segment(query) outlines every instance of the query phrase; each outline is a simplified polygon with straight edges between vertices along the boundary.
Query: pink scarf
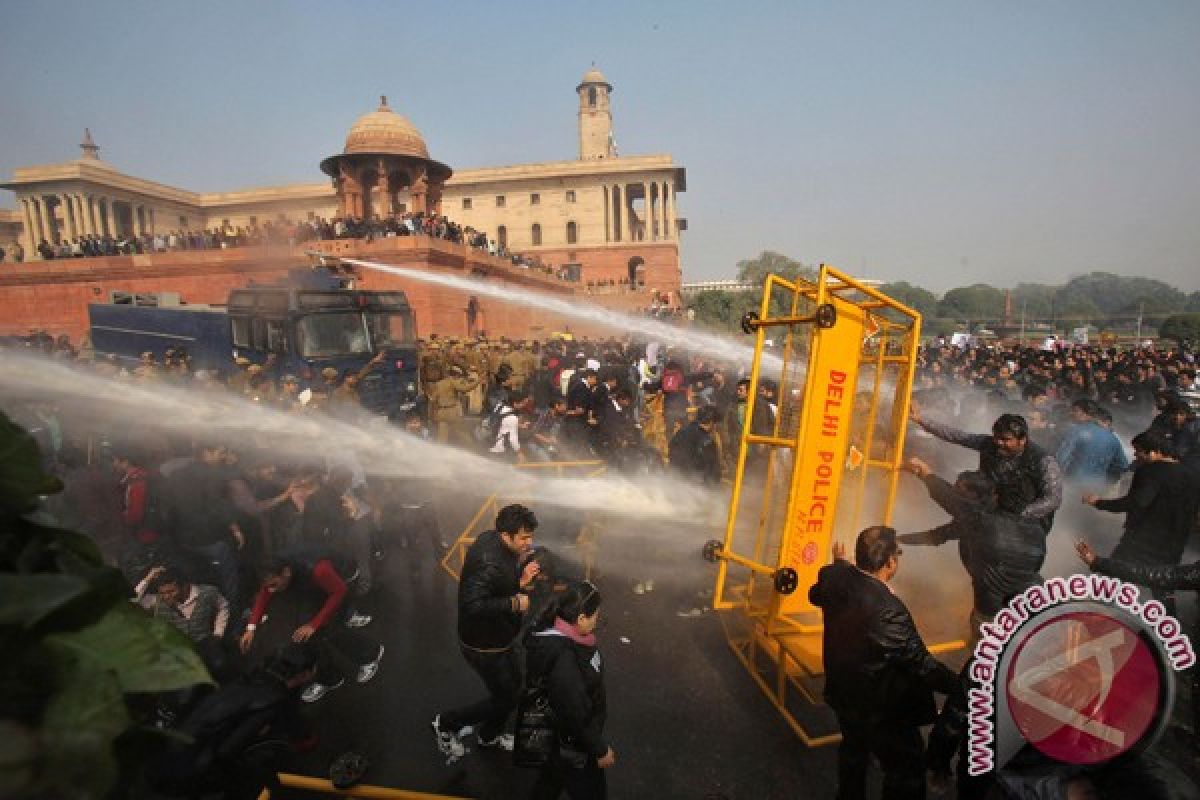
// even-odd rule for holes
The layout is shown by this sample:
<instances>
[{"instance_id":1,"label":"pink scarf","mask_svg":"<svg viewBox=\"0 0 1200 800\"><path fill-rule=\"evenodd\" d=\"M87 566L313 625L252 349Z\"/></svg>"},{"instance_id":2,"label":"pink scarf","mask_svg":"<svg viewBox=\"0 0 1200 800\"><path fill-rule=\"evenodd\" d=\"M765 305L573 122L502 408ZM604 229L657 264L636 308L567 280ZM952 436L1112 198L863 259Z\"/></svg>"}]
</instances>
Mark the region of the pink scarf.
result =
<instances>
[{"instance_id":1,"label":"pink scarf","mask_svg":"<svg viewBox=\"0 0 1200 800\"><path fill-rule=\"evenodd\" d=\"M596 638L594 634L583 635L579 633L575 626L565 621L560 618L556 617L554 623L554 629L578 644L588 647L596 647Z\"/></svg>"}]
</instances>

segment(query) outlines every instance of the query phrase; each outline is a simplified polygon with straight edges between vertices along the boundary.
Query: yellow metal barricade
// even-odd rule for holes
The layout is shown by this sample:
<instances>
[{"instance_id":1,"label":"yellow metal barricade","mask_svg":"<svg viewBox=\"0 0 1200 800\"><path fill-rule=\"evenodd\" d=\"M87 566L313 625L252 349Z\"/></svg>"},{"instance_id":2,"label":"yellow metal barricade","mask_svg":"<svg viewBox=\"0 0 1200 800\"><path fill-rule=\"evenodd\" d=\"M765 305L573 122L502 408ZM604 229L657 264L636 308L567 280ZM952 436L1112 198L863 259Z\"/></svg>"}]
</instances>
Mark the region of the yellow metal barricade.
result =
<instances>
[{"instance_id":1,"label":"yellow metal barricade","mask_svg":"<svg viewBox=\"0 0 1200 800\"><path fill-rule=\"evenodd\" d=\"M346 789L336 789L329 780L285 773L280 773L278 777L283 788L300 790L305 793L317 793L361 800L467 800L461 797L404 790L368 785L361 785ZM274 793L265 789L260 794L258 800L281 800L284 794L280 792Z\"/></svg>"},{"instance_id":2,"label":"yellow metal barricade","mask_svg":"<svg viewBox=\"0 0 1200 800\"><path fill-rule=\"evenodd\" d=\"M441 562L441 567L457 581L460 577L466 553L478 534L490 528L500 508L510 502L519 502L521 498L509 498L502 504L499 493L493 493L483 503L447 551ZM581 460L560 462L534 462L512 465L519 470L537 473L548 472L559 478L587 479L604 474L608 465L602 460ZM589 514L584 520L576 537L576 545L582 557L585 578L590 579L594 566L596 549L595 534L596 526Z\"/></svg>"},{"instance_id":3,"label":"yellow metal barricade","mask_svg":"<svg viewBox=\"0 0 1200 800\"><path fill-rule=\"evenodd\" d=\"M822 671L820 614L807 597L821 566L828 563L835 539L852 547L857 532L866 525L891 523L920 335L920 314L884 294L824 264L813 282L768 276L759 312L743 319L743 329L758 337L724 540L710 543L705 554L719 563L714 598L731 648L806 745L819 746L841 740L831 724L826 733L815 733L797 711L820 702L814 683ZM963 645L953 641L930 649L943 650ZM774 389L765 400L760 388Z\"/></svg>"}]
</instances>

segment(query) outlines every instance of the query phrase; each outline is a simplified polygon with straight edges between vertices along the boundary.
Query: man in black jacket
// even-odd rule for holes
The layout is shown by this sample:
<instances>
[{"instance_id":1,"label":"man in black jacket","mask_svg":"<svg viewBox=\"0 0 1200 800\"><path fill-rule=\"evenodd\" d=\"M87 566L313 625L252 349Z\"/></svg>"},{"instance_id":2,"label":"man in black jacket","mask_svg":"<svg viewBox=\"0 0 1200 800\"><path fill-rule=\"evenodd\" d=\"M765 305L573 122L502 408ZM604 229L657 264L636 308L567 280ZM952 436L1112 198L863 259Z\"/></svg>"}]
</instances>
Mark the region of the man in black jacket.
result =
<instances>
[{"instance_id":1,"label":"man in black jacket","mask_svg":"<svg viewBox=\"0 0 1200 800\"><path fill-rule=\"evenodd\" d=\"M483 681L488 691L488 697L464 707L440 713L432 722L438 745L449 765L467 752L460 738L472 729L477 733L480 746L513 750L513 736L503 730L515 706L521 683L520 658L516 648L530 599L527 593L540 570L538 560L530 560L523 569L519 566L521 556L532 548L534 531L539 523L533 512L524 506L514 504L502 508L496 517L495 529L479 535L466 554L458 591L458 631L462 655Z\"/></svg>"},{"instance_id":2,"label":"man in black jacket","mask_svg":"<svg viewBox=\"0 0 1200 800\"><path fill-rule=\"evenodd\" d=\"M1129 491L1123 498L1104 499L1094 494L1083 495L1083 502L1100 510L1126 514L1123 536L1111 555L1114 559L1144 564L1178 564L1188 541L1200 499L1200 484L1195 473L1177 461L1173 447L1161 433L1152 429L1135 436L1132 441L1136 466Z\"/></svg>"},{"instance_id":3,"label":"man in black jacket","mask_svg":"<svg viewBox=\"0 0 1200 800\"><path fill-rule=\"evenodd\" d=\"M911 458L903 469L922 479L931 498L952 517L951 521L929 531L902 535L897 538L902 544L921 545L938 545L957 539L961 560L971 579L974 603L970 621L972 644L979 633L980 625L989 620L1015 595L1042 581L1039 572L1046 555L1045 532L1037 521L998 509L995 487L981 472L961 472L953 486L933 473L928 465L919 459Z\"/></svg>"},{"instance_id":4,"label":"man in black jacket","mask_svg":"<svg viewBox=\"0 0 1200 800\"><path fill-rule=\"evenodd\" d=\"M911 409L911 419L934 437L980 452L978 469L997 487L999 509L1037 520L1048 534L1052 526L1054 514L1062 502L1062 479L1059 465L1053 456L1028 439L1028 422L1019 415L1003 414L993 423L992 434L972 434L924 418L915 402Z\"/></svg>"},{"instance_id":5,"label":"man in black jacket","mask_svg":"<svg viewBox=\"0 0 1200 800\"><path fill-rule=\"evenodd\" d=\"M822 609L824 618L823 653L826 681L825 698L837 715L843 738L838 754L839 800L864 799L868 756L874 753L884 772L883 796L893 800L925 797L923 745L919 727L933 721L936 710L931 690L949 694L960 686L956 675L928 652L904 603L894 595L887 583L896 573L901 552L894 528L875 525L862 531L856 540L854 566L844 559L844 547L834 545L834 563L821 569L816 584L810 589L809 600Z\"/></svg>"}]
</instances>

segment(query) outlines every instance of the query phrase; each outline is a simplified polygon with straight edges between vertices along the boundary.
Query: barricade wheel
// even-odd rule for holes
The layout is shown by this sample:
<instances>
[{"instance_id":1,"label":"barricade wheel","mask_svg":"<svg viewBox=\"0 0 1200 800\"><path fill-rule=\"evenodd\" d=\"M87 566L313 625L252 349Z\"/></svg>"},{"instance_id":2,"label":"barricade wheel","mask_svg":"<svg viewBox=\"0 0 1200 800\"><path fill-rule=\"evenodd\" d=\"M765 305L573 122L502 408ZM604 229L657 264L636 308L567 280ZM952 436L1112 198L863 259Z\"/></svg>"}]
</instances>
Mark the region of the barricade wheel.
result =
<instances>
[{"instance_id":1,"label":"barricade wheel","mask_svg":"<svg viewBox=\"0 0 1200 800\"><path fill-rule=\"evenodd\" d=\"M757 330L757 324L760 318L758 313L754 311L748 311L742 316L741 323L741 328L745 334L754 334Z\"/></svg>"},{"instance_id":2,"label":"barricade wheel","mask_svg":"<svg viewBox=\"0 0 1200 800\"><path fill-rule=\"evenodd\" d=\"M703 558L707 561L711 563L717 562L723 549L723 545L721 541L713 539L708 541L704 546L702 552Z\"/></svg>"},{"instance_id":3,"label":"barricade wheel","mask_svg":"<svg viewBox=\"0 0 1200 800\"><path fill-rule=\"evenodd\" d=\"M837 319L837 311L835 306L830 303L825 303L817 308L815 318L818 327L824 329L832 328L836 325Z\"/></svg>"},{"instance_id":4,"label":"barricade wheel","mask_svg":"<svg viewBox=\"0 0 1200 800\"><path fill-rule=\"evenodd\" d=\"M790 567L782 567L775 571L773 578L774 582L774 587L777 592L784 595L789 595L795 592L798 587L799 580L797 571Z\"/></svg>"}]
</instances>

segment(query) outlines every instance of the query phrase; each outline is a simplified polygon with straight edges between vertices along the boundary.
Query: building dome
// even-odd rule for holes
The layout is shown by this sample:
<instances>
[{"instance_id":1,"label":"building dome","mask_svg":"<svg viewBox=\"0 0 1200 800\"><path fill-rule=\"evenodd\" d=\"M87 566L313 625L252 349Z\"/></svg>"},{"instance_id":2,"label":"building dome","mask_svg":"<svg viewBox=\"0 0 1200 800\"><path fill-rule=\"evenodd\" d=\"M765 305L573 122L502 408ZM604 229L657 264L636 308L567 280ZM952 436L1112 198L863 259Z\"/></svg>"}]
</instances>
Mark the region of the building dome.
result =
<instances>
[{"instance_id":1,"label":"building dome","mask_svg":"<svg viewBox=\"0 0 1200 800\"><path fill-rule=\"evenodd\" d=\"M593 65L584 75L578 88L582 88L589 85L604 85L610 92L612 88L603 73Z\"/></svg>"},{"instance_id":2,"label":"building dome","mask_svg":"<svg viewBox=\"0 0 1200 800\"><path fill-rule=\"evenodd\" d=\"M409 156L429 160L429 152L421 134L409 120L393 111L387 104L386 97L381 97L381 104L377 110L363 115L354 123L345 140L344 154L383 154Z\"/></svg>"}]
</instances>

